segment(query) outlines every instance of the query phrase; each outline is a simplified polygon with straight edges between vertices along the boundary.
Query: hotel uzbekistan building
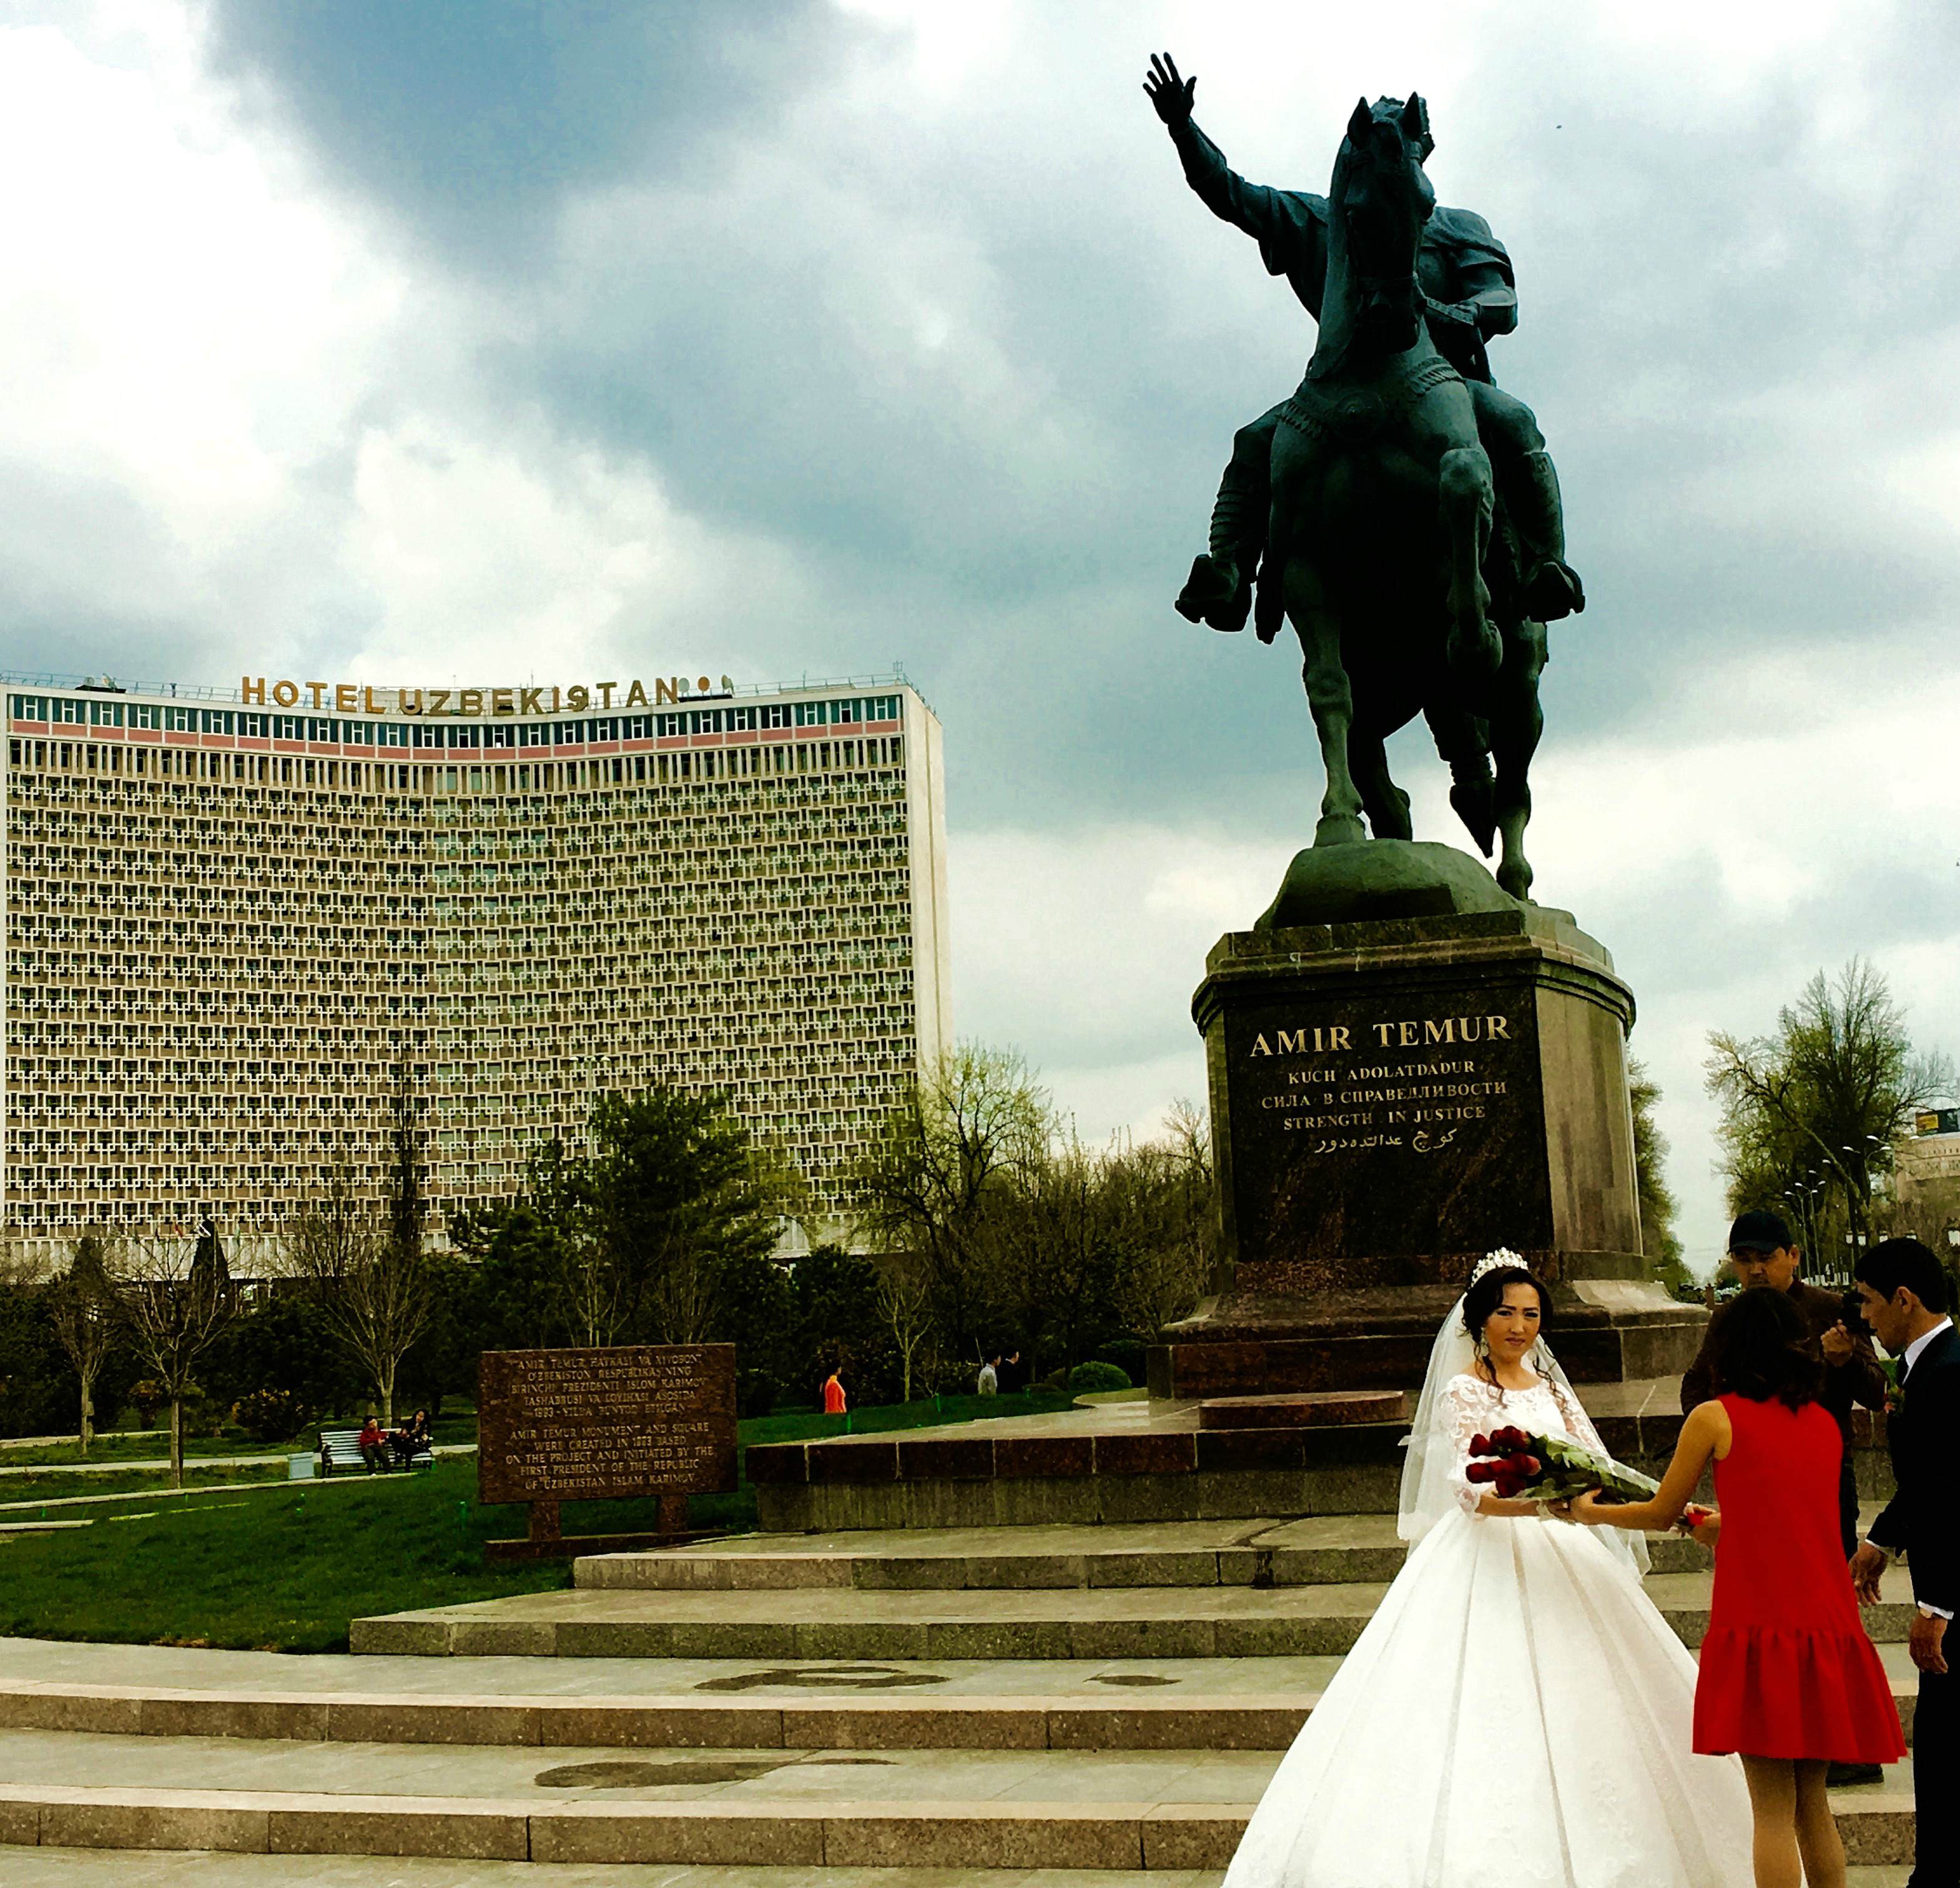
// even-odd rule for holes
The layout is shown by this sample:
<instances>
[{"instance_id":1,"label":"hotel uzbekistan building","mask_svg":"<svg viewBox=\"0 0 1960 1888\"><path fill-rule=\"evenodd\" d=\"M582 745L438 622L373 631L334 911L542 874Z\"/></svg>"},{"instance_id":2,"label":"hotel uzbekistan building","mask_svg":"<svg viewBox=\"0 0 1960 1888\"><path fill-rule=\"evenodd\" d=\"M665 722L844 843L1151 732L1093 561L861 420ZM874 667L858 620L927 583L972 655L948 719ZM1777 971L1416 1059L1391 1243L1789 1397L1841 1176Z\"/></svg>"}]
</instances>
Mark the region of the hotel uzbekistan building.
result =
<instances>
[{"instance_id":1,"label":"hotel uzbekistan building","mask_svg":"<svg viewBox=\"0 0 1960 1888\"><path fill-rule=\"evenodd\" d=\"M737 1116L801 1168L819 1217L842 1206L844 1178L880 1117L950 1038L943 758L938 720L902 678L745 691L692 678L552 687L393 689L247 676L235 692L10 680L5 799L5 1233L19 1248L52 1255L85 1227L132 1232L209 1215L234 1239L253 1246L339 1174L377 1199L389 1186L399 1096L412 1097L432 1222L514 1194L535 1146L553 1135L576 1143L594 1096L660 1081L728 1093Z\"/></svg>"}]
</instances>

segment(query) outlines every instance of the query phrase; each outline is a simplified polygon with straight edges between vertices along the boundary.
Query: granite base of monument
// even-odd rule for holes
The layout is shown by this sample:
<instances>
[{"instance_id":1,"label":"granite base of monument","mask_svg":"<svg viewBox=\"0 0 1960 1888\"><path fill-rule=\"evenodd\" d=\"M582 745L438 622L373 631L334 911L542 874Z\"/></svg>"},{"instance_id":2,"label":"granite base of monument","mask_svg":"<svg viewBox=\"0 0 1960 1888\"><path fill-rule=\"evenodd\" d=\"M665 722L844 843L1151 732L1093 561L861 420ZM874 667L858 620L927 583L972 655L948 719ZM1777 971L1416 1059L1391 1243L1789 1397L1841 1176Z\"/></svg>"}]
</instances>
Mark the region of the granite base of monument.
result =
<instances>
[{"instance_id":1,"label":"granite base of monument","mask_svg":"<svg viewBox=\"0 0 1960 1888\"><path fill-rule=\"evenodd\" d=\"M1641 1251L1624 1044L1634 1006L1606 950L1564 913L1509 899L1475 860L1439 846L1378 841L1302 854L1260 927L1224 936L1211 953L1192 1012L1205 1041L1220 1210L1220 1263L1213 1295L1151 1352L1150 1389L1158 1398L1413 1387L1421 1382L1435 1330L1477 1258L1509 1247L1555 1288L1561 1359L1576 1379L1596 1381L1666 1375L1691 1359L1705 1316L1650 1286Z\"/></svg>"}]
</instances>

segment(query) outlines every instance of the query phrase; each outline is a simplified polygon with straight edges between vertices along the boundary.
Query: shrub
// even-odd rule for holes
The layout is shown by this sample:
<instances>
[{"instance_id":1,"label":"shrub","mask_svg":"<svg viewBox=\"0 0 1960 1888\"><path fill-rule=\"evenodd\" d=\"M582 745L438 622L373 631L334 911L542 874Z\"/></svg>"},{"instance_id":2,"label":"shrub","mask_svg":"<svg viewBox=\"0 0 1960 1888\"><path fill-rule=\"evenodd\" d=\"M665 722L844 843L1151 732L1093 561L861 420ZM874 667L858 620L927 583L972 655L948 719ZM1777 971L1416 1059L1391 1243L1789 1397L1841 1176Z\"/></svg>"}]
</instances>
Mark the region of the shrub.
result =
<instances>
[{"instance_id":1,"label":"shrub","mask_svg":"<svg viewBox=\"0 0 1960 1888\"><path fill-rule=\"evenodd\" d=\"M311 1413L294 1392L268 1387L251 1393L233 1404L231 1418L252 1441L269 1444L283 1443L294 1439L304 1427Z\"/></svg>"},{"instance_id":2,"label":"shrub","mask_svg":"<svg viewBox=\"0 0 1960 1888\"><path fill-rule=\"evenodd\" d=\"M209 1438L218 1435L223 1426L225 1414L224 1406L214 1401L208 1391L200 1384L193 1381L185 1384L181 1409L182 1435L186 1438Z\"/></svg>"},{"instance_id":3,"label":"shrub","mask_svg":"<svg viewBox=\"0 0 1960 1888\"><path fill-rule=\"evenodd\" d=\"M1096 1360L1115 1365L1125 1372L1131 1387L1144 1382L1147 1376L1147 1346L1143 1340L1131 1337L1114 1340L1101 1346L1093 1353Z\"/></svg>"},{"instance_id":4,"label":"shrub","mask_svg":"<svg viewBox=\"0 0 1960 1888\"><path fill-rule=\"evenodd\" d=\"M1128 1375L1116 1365L1099 1360L1090 1360L1078 1364L1068 1374L1067 1387L1077 1395L1126 1390L1132 1387Z\"/></svg>"},{"instance_id":5,"label":"shrub","mask_svg":"<svg viewBox=\"0 0 1960 1888\"><path fill-rule=\"evenodd\" d=\"M169 1407L170 1397L165 1387L154 1379L142 1378L132 1385L128 1394L129 1403L135 1410L144 1430L155 1429L160 1413Z\"/></svg>"}]
</instances>

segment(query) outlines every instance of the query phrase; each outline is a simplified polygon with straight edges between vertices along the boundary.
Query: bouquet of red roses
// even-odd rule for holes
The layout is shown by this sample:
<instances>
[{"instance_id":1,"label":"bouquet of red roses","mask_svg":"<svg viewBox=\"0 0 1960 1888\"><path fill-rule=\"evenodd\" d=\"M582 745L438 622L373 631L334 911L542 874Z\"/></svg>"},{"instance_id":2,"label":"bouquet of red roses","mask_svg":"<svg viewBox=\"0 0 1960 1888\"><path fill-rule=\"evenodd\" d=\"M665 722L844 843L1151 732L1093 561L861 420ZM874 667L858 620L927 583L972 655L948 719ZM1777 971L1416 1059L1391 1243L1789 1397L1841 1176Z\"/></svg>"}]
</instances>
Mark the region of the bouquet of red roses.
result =
<instances>
[{"instance_id":1,"label":"bouquet of red roses","mask_svg":"<svg viewBox=\"0 0 1960 1888\"><path fill-rule=\"evenodd\" d=\"M1644 1500L1658 1491L1658 1482L1564 1438L1532 1435L1515 1427L1506 1427L1472 1438L1466 1477L1472 1483L1488 1485L1501 1499L1548 1502L1566 1501L1596 1488L1630 1500Z\"/></svg>"},{"instance_id":2,"label":"bouquet of red roses","mask_svg":"<svg viewBox=\"0 0 1960 1888\"><path fill-rule=\"evenodd\" d=\"M1473 1484L1488 1485L1500 1499L1553 1502L1570 1500L1596 1488L1631 1501L1644 1500L1657 1492L1659 1484L1651 1478L1564 1438L1533 1436L1513 1426L1472 1438L1466 1477ZM1675 1526L1681 1533L1691 1535L1713 1515L1713 1510L1691 1503Z\"/></svg>"}]
</instances>

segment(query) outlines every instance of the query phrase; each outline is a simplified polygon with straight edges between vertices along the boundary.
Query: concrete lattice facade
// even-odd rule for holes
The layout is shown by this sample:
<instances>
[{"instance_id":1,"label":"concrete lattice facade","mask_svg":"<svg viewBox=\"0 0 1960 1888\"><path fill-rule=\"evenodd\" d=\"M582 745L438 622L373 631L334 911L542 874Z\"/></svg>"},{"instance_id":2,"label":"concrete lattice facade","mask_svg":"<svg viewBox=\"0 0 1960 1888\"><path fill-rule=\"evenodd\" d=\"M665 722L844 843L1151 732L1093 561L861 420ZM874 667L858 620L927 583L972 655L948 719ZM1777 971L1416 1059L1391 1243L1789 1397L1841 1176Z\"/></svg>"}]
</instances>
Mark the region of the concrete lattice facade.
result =
<instances>
[{"instance_id":1,"label":"concrete lattice facade","mask_svg":"<svg viewBox=\"0 0 1960 1888\"><path fill-rule=\"evenodd\" d=\"M543 1136L577 1138L594 1094L661 1079L731 1091L737 1114L803 1169L819 1213L838 1210L845 1172L915 1069L940 1054L949 1031L941 731L929 707L902 680L672 701L662 711L533 717L404 714L420 691L363 691L364 715L265 712L262 685L228 697L12 685L5 809L6 1232L33 1248L81 1231L180 1223L205 1208L237 1238L267 1238L339 1168L377 1198L388 1184L396 1084L409 1086L424 1130L425 1184L437 1217L511 1195ZM474 698L515 707L510 690Z\"/></svg>"}]
</instances>

